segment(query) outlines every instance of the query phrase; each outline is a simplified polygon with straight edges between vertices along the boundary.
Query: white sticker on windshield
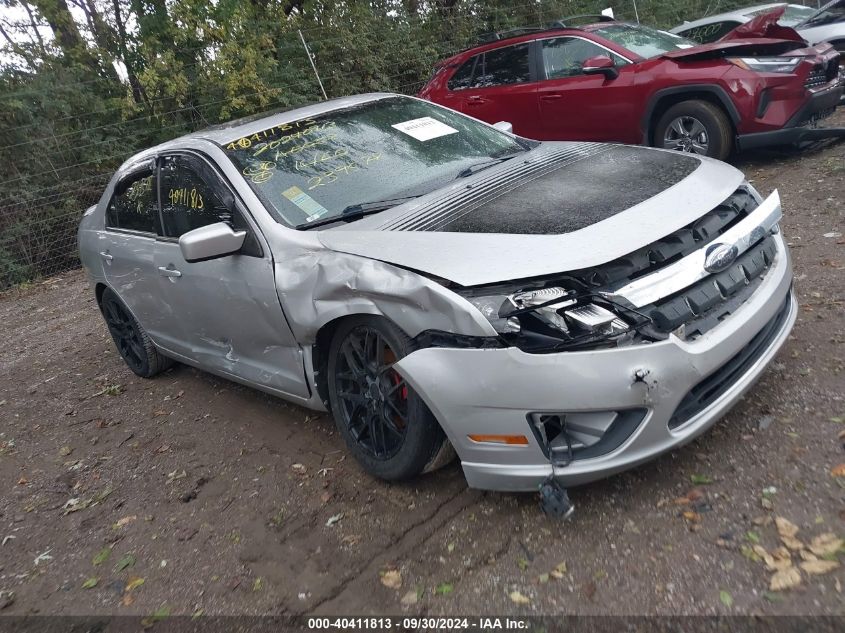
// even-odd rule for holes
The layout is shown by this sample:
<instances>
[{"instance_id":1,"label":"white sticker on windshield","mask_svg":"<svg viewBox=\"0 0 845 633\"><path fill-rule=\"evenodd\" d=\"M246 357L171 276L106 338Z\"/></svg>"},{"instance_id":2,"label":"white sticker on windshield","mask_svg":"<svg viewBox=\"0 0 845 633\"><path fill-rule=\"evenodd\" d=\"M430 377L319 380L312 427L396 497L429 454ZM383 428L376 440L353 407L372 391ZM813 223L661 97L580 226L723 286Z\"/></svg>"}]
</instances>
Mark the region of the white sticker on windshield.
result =
<instances>
[{"instance_id":1,"label":"white sticker on windshield","mask_svg":"<svg viewBox=\"0 0 845 633\"><path fill-rule=\"evenodd\" d=\"M321 217L329 212L329 211L313 198L298 187L293 186L283 192L282 195L307 214L306 222L311 222Z\"/></svg>"},{"instance_id":2,"label":"white sticker on windshield","mask_svg":"<svg viewBox=\"0 0 845 633\"><path fill-rule=\"evenodd\" d=\"M420 141L425 141L459 132L457 130L431 117L423 117L392 125L392 127Z\"/></svg>"}]
</instances>

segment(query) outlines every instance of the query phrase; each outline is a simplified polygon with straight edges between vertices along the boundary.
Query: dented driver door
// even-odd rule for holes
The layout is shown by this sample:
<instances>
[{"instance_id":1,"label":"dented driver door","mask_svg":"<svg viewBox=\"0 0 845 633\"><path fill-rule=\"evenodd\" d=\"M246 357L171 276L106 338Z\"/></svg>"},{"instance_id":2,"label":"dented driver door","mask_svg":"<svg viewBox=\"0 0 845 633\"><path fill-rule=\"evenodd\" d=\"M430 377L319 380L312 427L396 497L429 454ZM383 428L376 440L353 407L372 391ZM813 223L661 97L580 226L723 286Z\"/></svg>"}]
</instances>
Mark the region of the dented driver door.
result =
<instances>
[{"instance_id":1,"label":"dented driver door","mask_svg":"<svg viewBox=\"0 0 845 633\"><path fill-rule=\"evenodd\" d=\"M204 369L254 384L275 392L305 398L309 396L300 348L288 326L275 287L272 256L260 232L211 165L198 156L182 154L163 157L159 166L162 233L156 243L155 267L161 295L166 305L168 325L164 343L171 351L201 365ZM240 252L204 261L187 262L182 255L177 238L188 231L221 221L227 222L236 230L247 230L247 237Z\"/></svg>"}]
</instances>

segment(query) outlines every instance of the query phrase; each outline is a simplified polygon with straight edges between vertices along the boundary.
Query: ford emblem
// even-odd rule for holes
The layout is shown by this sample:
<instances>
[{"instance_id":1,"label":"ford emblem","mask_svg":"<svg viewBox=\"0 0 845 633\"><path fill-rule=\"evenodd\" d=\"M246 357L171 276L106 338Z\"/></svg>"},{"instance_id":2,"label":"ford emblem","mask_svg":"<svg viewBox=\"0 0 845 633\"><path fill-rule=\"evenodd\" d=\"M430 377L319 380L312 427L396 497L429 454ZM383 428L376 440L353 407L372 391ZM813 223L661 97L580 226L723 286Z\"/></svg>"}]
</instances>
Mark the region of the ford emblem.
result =
<instances>
[{"instance_id":1,"label":"ford emblem","mask_svg":"<svg viewBox=\"0 0 845 633\"><path fill-rule=\"evenodd\" d=\"M719 243L708 247L705 255L704 268L707 272L714 273L720 272L731 266L737 258L738 254L738 248L734 245L728 245Z\"/></svg>"}]
</instances>

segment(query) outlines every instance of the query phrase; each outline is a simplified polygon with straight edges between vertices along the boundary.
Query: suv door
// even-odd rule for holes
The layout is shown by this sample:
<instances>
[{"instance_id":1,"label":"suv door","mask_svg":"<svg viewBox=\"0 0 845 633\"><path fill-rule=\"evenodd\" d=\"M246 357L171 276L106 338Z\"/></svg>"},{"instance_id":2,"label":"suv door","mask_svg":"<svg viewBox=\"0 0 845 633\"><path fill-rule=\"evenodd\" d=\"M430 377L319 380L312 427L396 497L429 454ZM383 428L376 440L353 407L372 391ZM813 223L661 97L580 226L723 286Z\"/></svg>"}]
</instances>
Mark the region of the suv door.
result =
<instances>
[{"instance_id":1,"label":"suv door","mask_svg":"<svg viewBox=\"0 0 845 633\"><path fill-rule=\"evenodd\" d=\"M135 166L118 182L106 208L104 229L99 235L99 254L103 261L103 270L108 284L118 295L154 341L158 342L161 334L159 315L160 305L154 263L154 256L159 222L154 165L151 160Z\"/></svg>"},{"instance_id":2,"label":"suv door","mask_svg":"<svg viewBox=\"0 0 845 633\"><path fill-rule=\"evenodd\" d=\"M159 165L159 193L161 208L161 233L156 245L155 264L160 293L166 302L167 317L175 327L165 343L167 349L211 371L262 386L276 392L308 398L301 350L288 326L276 292L272 255L256 225L243 206L210 163L196 155L180 153L161 157ZM194 229L224 221L237 230L246 230L247 236L240 252L226 256L189 263L183 258L178 241L182 235Z\"/></svg>"},{"instance_id":3,"label":"suv door","mask_svg":"<svg viewBox=\"0 0 845 633\"><path fill-rule=\"evenodd\" d=\"M634 86L635 64L592 41L576 36L567 36L538 40L538 49L540 72L544 80L540 82L538 97L543 140L613 141L639 143L640 125L638 117L643 110L637 102L639 92ZM609 56L615 63L619 74L614 80L598 74L585 75L582 70L585 61L595 56Z\"/></svg>"},{"instance_id":4,"label":"suv door","mask_svg":"<svg viewBox=\"0 0 845 633\"><path fill-rule=\"evenodd\" d=\"M492 124L503 120L512 123L515 134L535 139L540 131L537 121L538 110L536 97L537 85L531 66L530 43L521 43L480 53L463 64L450 79L448 87L460 96L460 109L463 113Z\"/></svg>"}]
</instances>

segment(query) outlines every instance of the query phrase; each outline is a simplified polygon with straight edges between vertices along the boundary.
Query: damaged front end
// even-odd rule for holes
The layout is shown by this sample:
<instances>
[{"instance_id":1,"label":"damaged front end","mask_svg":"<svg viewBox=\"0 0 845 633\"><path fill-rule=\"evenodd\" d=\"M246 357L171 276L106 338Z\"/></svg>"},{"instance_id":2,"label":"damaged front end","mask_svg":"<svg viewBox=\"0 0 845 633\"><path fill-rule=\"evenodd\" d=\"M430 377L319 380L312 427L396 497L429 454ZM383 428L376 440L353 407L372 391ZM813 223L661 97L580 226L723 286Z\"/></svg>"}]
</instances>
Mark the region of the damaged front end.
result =
<instances>
[{"instance_id":1,"label":"damaged front end","mask_svg":"<svg viewBox=\"0 0 845 633\"><path fill-rule=\"evenodd\" d=\"M757 196L747 187L741 187L727 200L694 222L645 247L603 265L539 280L456 290L479 310L497 332L502 343L529 353L547 353L620 347L664 340L671 334L684 339L700 336L715 326L753 293L762 275L774 259L774 244L771 235L781 214L776 199L769 200L760 210ZM720 266L703 261L708 257L701 249L707 244L720 245L723 239L729 243Z\"/></svg>"}]
</instances>

